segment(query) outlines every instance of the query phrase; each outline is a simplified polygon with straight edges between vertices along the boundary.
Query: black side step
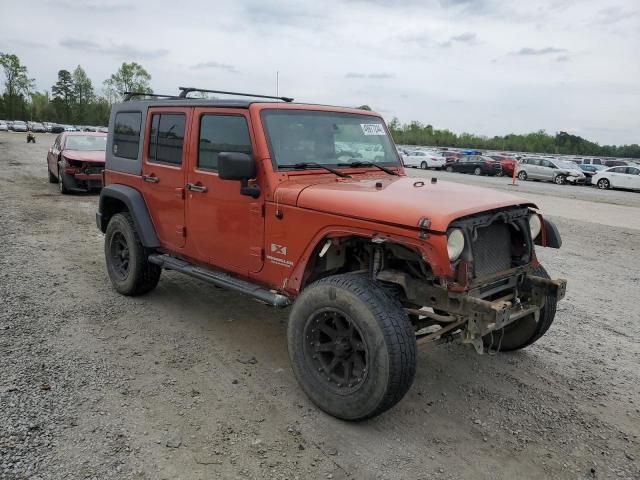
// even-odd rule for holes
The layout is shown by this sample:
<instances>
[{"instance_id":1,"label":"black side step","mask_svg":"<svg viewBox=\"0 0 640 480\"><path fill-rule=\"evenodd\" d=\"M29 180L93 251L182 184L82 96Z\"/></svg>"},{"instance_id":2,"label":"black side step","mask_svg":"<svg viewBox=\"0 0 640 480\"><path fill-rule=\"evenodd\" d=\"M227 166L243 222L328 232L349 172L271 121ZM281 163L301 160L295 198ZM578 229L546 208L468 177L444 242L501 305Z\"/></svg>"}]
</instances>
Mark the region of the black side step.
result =
<instances>
[{"instance_id":1,"label":"black side step","mask_svg":"<svg viewBox=\"0 0 640 480\"><path fill-rule=\"evenodd\" d=\"M229 274L201 267L165 254L150 254L148 260L152 263L169 270L174 270L208 282L220 287L240 292L251 296L260 301L272 306L282 308L288 306L291 302L289 298L281 294L266 289L258 285L242 280L233 277Z\"/></svg>"}]
</instances>

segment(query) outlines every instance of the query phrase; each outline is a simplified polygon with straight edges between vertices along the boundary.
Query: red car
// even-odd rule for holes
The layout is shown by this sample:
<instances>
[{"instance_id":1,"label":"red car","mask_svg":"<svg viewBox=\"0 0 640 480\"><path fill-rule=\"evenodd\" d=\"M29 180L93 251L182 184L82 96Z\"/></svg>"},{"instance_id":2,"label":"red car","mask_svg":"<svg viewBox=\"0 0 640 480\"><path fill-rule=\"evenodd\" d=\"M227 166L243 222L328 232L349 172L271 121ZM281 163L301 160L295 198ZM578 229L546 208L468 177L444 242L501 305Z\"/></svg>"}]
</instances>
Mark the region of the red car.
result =
<instances>
[{"instance_id":1,"label":"red car","mask_svg":"<svg viewBox=\"0 0 640 480\"><path fill-rule=\"evenodd\" d=\"M508 156L502 155L490 155L490 158L497 161L501 164L502 168L503 175L508 176L512 176L514 172L514 169L517 163L516 159Z\"/></svg>"},{"instance_id":2,"label":"red car","mask_svg":"<svg viewBox=\"0 0 640 480\"><path fill-rule=\"evenodd\" d=\"M50 183L58 183L61 194L66 194L72 191L86 191L102 187L102 173L104 169L107 134L96 132L67 132L59 134L48 152L47 159L48 177Z\"/></svg>"}]
</instances>

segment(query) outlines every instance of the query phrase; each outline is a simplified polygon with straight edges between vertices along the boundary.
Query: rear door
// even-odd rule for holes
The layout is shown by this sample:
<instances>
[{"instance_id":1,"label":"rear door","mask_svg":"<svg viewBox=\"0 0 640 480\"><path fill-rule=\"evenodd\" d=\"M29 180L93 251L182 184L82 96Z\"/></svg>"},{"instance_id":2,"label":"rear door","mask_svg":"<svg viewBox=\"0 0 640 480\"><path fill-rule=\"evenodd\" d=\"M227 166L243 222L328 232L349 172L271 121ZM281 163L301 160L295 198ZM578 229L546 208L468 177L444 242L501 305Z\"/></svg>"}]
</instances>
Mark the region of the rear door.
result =
<instances>
[{"instance_id":1,"label":"rear door","mask_svg":"<svg viewBox=\"0 0 640 480\"><path fill-rule=\"evenodd\" d=\"M633 167L626 167L625 182L625 188L633 189L636 190L640 190L640 169Z\"/></svg>"},{"instance_id":2,"label":"rear door","mask_svg":"<svg viewBox=\"0 0 640 480\"><path fill-rule=\"evenodd\" d=\"M626 167L615 167L610 169L607 173L612 187L623 188L628 188L625 186L626 182Z\"/></svg>"},{"instance_id":3,"label":"rear door","mask_svg":"<svg viewBox=\"0 0 640 480\"><path fill-rule=\"evenodd\" d=\"M53 173L57 176L58 175L57 164L58 159L61 149L61 139L62 135L58 135L55 140L52 147L48 150L47 160L49 171Z\"/></svg>"},{"instance_id":4,"label":"rear door","mask_svg":"<svg viewBox=\"0 0 640 480\"><path fill-rule=\"evenodd\" d=\"M185 162L188 152L188 145L185 141L185 131L192 112L192 108L159 107L161 108L150 108L147 114L147 129L144 147L142 169L144 183L143 192L150 214L160 241L163 246L174 249L181 249L185 244Z\"/></svg>"},{"instance_id":5,"label":"rear door","mask_svg":"<svg viewBox=\"0 0 640 480\"><path fill-rule=\"evenodd\" d=\"M186 199L187 247L191 256L214 267L246 276L262 269L263 257L264 219L263 215L264 195L256 199L240 194L240 181L220 180L218 173L218 155L222 152L237 152L251 155L255 150L250 118L247 109L210 109L196 108L192 122L190 142L193 150L187 174Z\"/></svg>"}]
</instances>

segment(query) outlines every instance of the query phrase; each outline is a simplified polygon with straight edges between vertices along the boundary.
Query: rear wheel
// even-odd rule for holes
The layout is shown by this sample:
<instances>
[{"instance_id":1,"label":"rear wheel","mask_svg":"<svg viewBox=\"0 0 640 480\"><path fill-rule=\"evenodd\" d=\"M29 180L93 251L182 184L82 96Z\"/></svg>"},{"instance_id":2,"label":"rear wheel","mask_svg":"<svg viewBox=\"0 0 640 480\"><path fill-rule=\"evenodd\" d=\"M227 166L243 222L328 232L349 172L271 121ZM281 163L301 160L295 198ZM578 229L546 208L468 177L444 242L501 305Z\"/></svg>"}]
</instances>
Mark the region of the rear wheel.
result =
<instances>
[{"instance_id":1,"label":"rear wheel","mask_svg":"<svg viewBox=\"0 0 640 480\"><path fill-rule=\"evenodd\" d=\"M142 295L152 290L157 286L161 273L161 268L148 261L149 252L141 243L132 218L129 213L117 213L110 220L105 235L105 255L108 274L115 289L121 294L131 296Z\"/></svg>"},{"instance_id":2,"label":"rear wheel","mask_svg":"<svg viewBox=\"0 0 640 480\"><path fill-rule=\"evenodd\" d=\"M474 175L478 176L482 175L482 169L480 167L476 167L474 170Z\"/></svg>"},{"instance_id":3,"label":"rear wheel","mask_svg":"<svg viewBox=\"0 0 640 480\"><path fill-rule=\"evenodd\" d=\"M424 170L426 170L428 167L427 162L423 161L424 162L421 162L420 168Z\"/></svg>"},{"instance_id":4,"label":"rear wheel","mask_svg":"<svg viewBox=\"0 0 640 480\"><path fill-rule=\"evenodd\" d=\"M527 179L527 173L524 171L520 171L518 174L518 179L522 181L526 181Z\"/></svg>"},{"instance_id":5,"label":"rear wheel","mask_svg":"<svg viewBox=\"0 0 640 480\"><path fill-rule=\"evenodd\" d=\"M401 400L413 382L416 366L416 346L414 329L400 303L378 284L360 274L345 274L324 278L308 286L297 299L290 314L287 334L290 360L295 375L303 390L319 408L338 418L354 421L373 417L389 409Z\"/></svg>"},{"instance_id":6,"label":"rear wheel","mask_svg":"<svg viewBox=\"0 0 640 480\"><path fill-rule=\"evenodd\" d=\"M610 184L609 180L605 178L603 178L599 180L598 179L597 186L600 189L609 189L611 185Z\"/></svg>"},{"instance_id":7,"label":"rear wheel","mask_svg":"<svg viewBox=\"0 0 640 480\"><path fill-rule=\"evenodd\" d=\"M548 330L553 322L556 313L557 299L555 296L547 296L544 307L540 311L537 323L534 315L528 316L514 322L499 330L494 331L483 338L484 344L488 349L504 352L518 350L526 347L532 344L542 337ZM533 275L548 279L550 278L544 267L540 266L532 270Z\"/></svg>"},{"instance_id":8,"label":"rear wheel","mask_svg":"<svg viewBox=\"0 0 640 480\"><path fill-rule=\"evenodd\" d=\"M447 166L446 169L446 171L451 173L452 171L453 173L453 167L449 166Z\"/></svg>"}]
</instances>

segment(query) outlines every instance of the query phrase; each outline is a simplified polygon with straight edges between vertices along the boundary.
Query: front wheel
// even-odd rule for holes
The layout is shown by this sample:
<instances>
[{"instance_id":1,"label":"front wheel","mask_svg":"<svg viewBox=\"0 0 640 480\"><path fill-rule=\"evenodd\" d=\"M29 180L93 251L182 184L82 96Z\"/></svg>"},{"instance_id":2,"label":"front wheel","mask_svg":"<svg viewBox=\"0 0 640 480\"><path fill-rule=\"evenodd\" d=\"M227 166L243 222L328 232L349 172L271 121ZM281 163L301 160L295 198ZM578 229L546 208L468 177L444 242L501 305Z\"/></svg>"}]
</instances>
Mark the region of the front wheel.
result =
<instances>
[{"instance_id":1,"label":"front wheel","mask_svg":"<svg viewBox=\"0 0 640 480\"><path fill-rule=\"evenodd\" d=\"M47 165L48 179L49 183L56 184L54 183L58 183L59 180L58 179L51 171Z\"/></svg>"},{"instance_id":2,"label":"front wheel","mask_svg":"<svg viewBox=\"0 0 640 480\"><path fill-rule=\"evenodd\" d=\"M526 181L527 179L527 173L524 171L520 171L517 176L518 176L518 179L522 181Z\"/></svg>"},{"instance_id":3,"label":"front wheel","mask_svg":"<svg viewBox=\"0 0 640 480\"><path fill-rule=\"evenodd\" d=\"M565 177L561 175L557 175L554 180L554 182L558 185L564 185L566 181L566 179Z\"/></svg>"},{"instance_id":4,"label":"front wheel","mask_svg":"<svg viewBox=\"0 0 640 480\"><path fill-rule=\"evenodd\" d=\"M399 302L388 294L382 287L365 276L357 274L343 274L324 278L305 288L292 307L287 331L289 355L293 371L303 390L318 407L331 415L345 420L356 421L373 417L389 409L402 399L412 384L416 368L416 345L414 329Z\"/></svg>"},{"instance_id":5,"label":"front wheel","mask_svg":"<svg viewBox=\"0 0 640 480\"><path fill-rule=\"evenodd\" d=\"M610 187L610 183L608 179L604 178L603 178L599 180L598 179L597 186L600 189L609 189Z\"/></svg>"},{"instance_id":6,"label":"front wheel","mask_svg":"<svg viewBox=\"0 0 640 480\"><path fill-rule=\"evenodd\" d=\"M137 233L132 217L129 213L117 213L110 220L105 233L105 253L107 272L114 287L119 293L129 296L142 295L152 290L157 286L161 273L160 267L148 261L148 251L142 244Z\"/></svg>"},{"instance_id":7,"label":"front wheel","mask_svg":"<svg viewBox=\"0 0 640 480\"><path fill-rule=\"evenodd\" d=\"M557 300L556 296L547 296L544 306L540 311L538 321L536 322L535 316L531 315L515 321L502 329L492 332L483 338L484 345L487 349L505 352L517 350L524 348L532 344L538 340L547 332L554 320L557 304ZM550 278L545 268L540 265L531 271L532 275L548 279Z\"/></svg>"},{"instance_id":8,"label":"front wheel","mask_svg":"<svg viewBox=\"0 0 640 480\"><path fill-rule=\"evenodd\" d=\"M58 185L60 193L64 195L69 194L70 192L69 188L67 186L66 181L64 175L63 169L59 166L58 169Z\"/></svg>"},{"instance_id":9,"label":"front wheel","mask_svg":"<svg viewBox=\"0 0 640 480\"><path fill-rule=\"evenodd\" d=\"M482 169L480 167L476 167L474 170L474 175L478 176L482 175Z\"/></svg>"}]
</instances>

